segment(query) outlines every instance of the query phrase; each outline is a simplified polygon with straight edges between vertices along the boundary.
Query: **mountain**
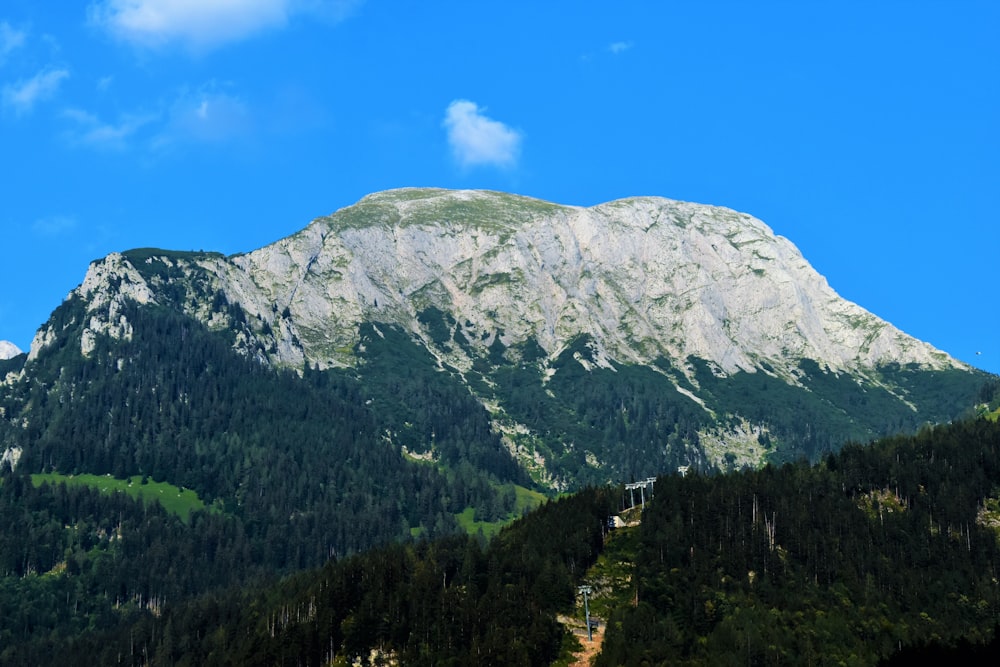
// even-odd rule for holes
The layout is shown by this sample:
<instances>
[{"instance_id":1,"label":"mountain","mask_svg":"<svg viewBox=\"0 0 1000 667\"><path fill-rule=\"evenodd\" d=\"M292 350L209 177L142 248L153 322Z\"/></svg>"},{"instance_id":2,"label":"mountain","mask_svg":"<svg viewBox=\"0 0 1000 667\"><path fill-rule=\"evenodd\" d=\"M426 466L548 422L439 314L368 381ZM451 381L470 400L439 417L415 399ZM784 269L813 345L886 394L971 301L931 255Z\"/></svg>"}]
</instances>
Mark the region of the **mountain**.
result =
<instances>
[{"instance_id":1,"label":"mountain","mask_svg":"<svg viewBox=\"0 0 1000 667\"><path fill-rule=\"evenodd\" d=\"M951 418L974 403L986 375L909 336L860 307L839 297L788 241L751 216L722 208L649 197L625 199L585 209L496 192L403 189L373 194L267 247L235 256L142 249L111 255L92 264L83 282L69 297L83 309L71 328L50 320L33 340L27 368L53 346L72 344L86 358L102 340L129 340L136 329L125 307L169 308L228 338L233 350L268 367L362 375L379 365L374 355L397 355L388 372L401 372L416 358L440 371L440 380L471 394L487 413L492 431L535 481L554 488L645 476L682 465L722 469L821 455L852 439L863 440ZM388 438L410 455L440 460L434 437L411 437L392 429ZM400 413L399 395L369 372L367 390L376 410Z\"/></svg>"},{"instance_id":2,"label":"mountain","mask_svg":"<svg viewBox=\"0 0 1000 667\"><path fill-rule=\"evenodd\" d=\"M358 321L391 321L419 334L419 313L431 307L450 314L462 335L482 354L499 335L505 348L534 338L551 360L581 335L590 338L599 363L617 362L649 365L663 357L682 364L691 356L705 360L722 373L759 370L768 365L780 376L794 378L798 361L806 357L829 369L862 372L885 362L916 363L930 368L963 367L945 355L905 335L855 305L840 299L792 246L756 219L724 209L653 198L626 199L587 209L562 206L499 193L402 190L376 194L329 217L315 221L301 233L242 257L215 269L236 301L263 318L274 303L288 308L304 357L322 367L354 362L343 350L356 343ZM286 338L273 357L283 363L300 364L299 348ZM450 361L461 365L463 355L443 355Z\"/></svg>"},{"instance_id":3,"label":"mountain","mask_svg":"<svg viewBox=\"0 0 1000 667\"><path fill-rule=\"evenodd\" d=\"M147 648L131 642L135 622L164 639L166 655L182 652L232 601L270 638L293 617L231 597L239 586L257 591L277 577L329 562L363 587L323 589L328 598L359 594L360 611L337 621L353 655L368 652L402 616L437 619L425 602L457 610L475 626L462 626L457 652L550 656L561 633L550 612L597 555L595 538L619 489L593 491L604 499L566 519L545 513L530 543L501 532L494 551L477 553L491 533L556 492L642 479L688 465L694 487L721 471L806 459L831 464L844 444L949 421L983 403L996 410L997 378L960 363L837 296L791 245L750 216L723 209L650 198L629 199L584 209L492 192L401 190L375 194L263 249L235 256L144 248L113 254L92 263L83 280L37 332L29 353L0 361L0 664L37 664L49 655L93 656L104 638L129 636L127 664L148 664ZM146 626L179 604L189 604L191 625ZM531 562L524 555L562 549L559 563ZM425 540L464 531L472 536L430 548ZM441 559L427 569L418 555L433 552ZM438 629L425 625L414 652ZM794 476L795 465L759 471Z\"/></svg>"},{"instance_id":4,"label":"mountain","mask_svg":"<svg viewBox=\"0 0 1000 667\"><path fill-rule=\"evenodd\" d=\"M698 357L723 374L764 369L793 380L799 360L807 358L828 369L866 374L882 363L916 364L929 368L968 368L836 295L793 246L755 218L726 209L653 198L624 199L584 210L496 192L405 189L374 194L328 217L317 219L301 232L259 250L230 258L210 255L173 262L169 253L112 255L91 268L78 294L95 300L90 311L104 306L109 279L128 278L122 293L143 302L156 299L167 269L206 271L228 299L277 330L253 332L245 347L254 347L271 363L300 367L304 360L321 368L355 364L359 322L376 321L398 324L436 347L422 332L419 314L433 307L452 316L455 327L475 351L485 354L498 338L506 348L533 338L551 360L582 335L590 339L599 364L614 362L650 365L661 357L683 364L690 357ZM448 362L467 367L468 353L441 354ZM91 330L98 332L115 324L102 320ZM193 307L190 312L209 323L206 312Z\"/></svg>"},{"instance_id":5,"label":"mountain","mask_svg":"<svg viewBox=\"0 0 1000 667\"><path fill-rule=\"evenodd\" d=\"M22 354L22 351L14 344L8 341L0 340L0 360L7 360Z\"/></svg>"}]
</instances>

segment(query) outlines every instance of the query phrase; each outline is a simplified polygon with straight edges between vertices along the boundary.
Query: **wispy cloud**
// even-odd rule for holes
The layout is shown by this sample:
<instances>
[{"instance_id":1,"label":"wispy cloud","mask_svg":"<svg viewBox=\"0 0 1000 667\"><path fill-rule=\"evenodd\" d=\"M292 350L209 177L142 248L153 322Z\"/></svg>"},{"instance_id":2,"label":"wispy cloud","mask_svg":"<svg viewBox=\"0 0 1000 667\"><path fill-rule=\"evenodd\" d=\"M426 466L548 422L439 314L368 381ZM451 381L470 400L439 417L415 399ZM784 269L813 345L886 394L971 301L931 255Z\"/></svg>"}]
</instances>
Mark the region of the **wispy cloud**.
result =
<instances>
[{"instance_id":1,"label":"wispy cloud","mask_svg":"<svg viewBox=\"0 0 1000 667\"><path fill-rule=\"evenodd\" d=\"M103 150L118 150L139 149L162 153L182 145L201 144L220 144L247 136L253 129L254 117L248 104L238 96L219 90L217 84L210 83L197 90L184 89L148 110L122 114L113 121L108 121L97 114L80 108L68 108L62 114L72 125L64 135L69 144Z\"/></svg>"},{"instance_id":2,"label":"wispy cloud","mask_svg":"<svg viewBox=\"0 0 1000 667\"><path fill-rule=\"evenodd\" d=\"M39 219L35 221L31 224L31 228L34 233L40 236L51 238L61 236L75 229L77 225L77 220L71 216L52 216Z\"/></svg>"},{"instance_id":3,"label":"wispy cloud","mask_svg":"<svg viewBox=\"0 0 1000 667\"><path fill-rule=\"evenodd\" d=\"M131 139L138 133L140 129L156 121L158 117L157 114L127 114L114 123L105 122L92 113L78 109L69 109L64 112L64 116L74 122L75 126L68 134L71 143L104 150L123 150L127 148Z\"/></svg>"},{"instance_id":4,"label":"wispy cloud","mask_svg":"<svg viewBox=\"0 0 1000 667\"><path fill-rule=\"evenodd\" d=\"M196 50L207 50L226 43L239 40L266 29L283 26L287 20L288 0L105 0L90 7L89 18L123 40L145 47L160 47L175 42Z\"/></svg>"},{"instance_id":5,"label":"wispy cloud","mask_svg":"<svg viewBox=\"0 0 1000 667\"><path fill-rule=\"evenodd\" d=\"M246 102L237 96L209 88L194 93L184 92L174 102L169 110L166 126L155 142L157 149L183 142L210 143L220 143L232 140L245 135L249 132L253 123L252 113Z\"/></svg>"},{"instance_id":6,"label":"wispy cloud","mask_svg":"<svg viewBox=\"0 0 1000 667\"><path fill-rule=\"evenodd\" d=\"M46 69L29 79L23 80L4 86L1 94L3 107L11 109L18 115L30 113L38 102L49 99L55 95L62 81L69 76L69 71L65 69Z\"/></svg>"},{"instance_id":7,"label":"wispy cloud","mask_svg":"<svg viewBox=\"0 0 1000 667\"><path fill-rule=\"evenodd\" d=\"M333 20L341 20L358 4L358 0L100 0L88 8L90 20L125 41L144 47L156 48L176 44L200 52L244 39L264 31L284 27L293 14L308 13Z\"/></svg>"},{"instance_id":8,"label":"wispy cloud","mask_svg":"<svg viewBox=\"0 0 1000 667\"><path fill-rule=\"evenodd\" d=\"M26 32L14 29L8 22L4 21L0 23L0 65L3 65L8 55L24 45L26 41Z\"/></svg>"},{"instance_id":9,"label":"wispy cloud","mask_svg":"<svg viewBox=\"0 0 1000 667\"><path fill-rule=\"evenodd\" d=\"M521 133L498 121L491 119L484 114L485 108L481 109L476 103L466 100L454 100L447 108L443 124L446 129L448 141L455 159L463 167L486 165L510 167L515 164L519 156L522 139Z\"/></svg>"},{"instance_id":10,"label":"wispy cloud","mask_svg":"<svg viewBox=\"0 0 1000 667\"><path fill-rule=\"evenodd\" d=\"M629 50L633 47L633 42L629 41L619 41L611 43L608 47L608 50L613 54L617 55Z\"/></svg>"}]
</instances>

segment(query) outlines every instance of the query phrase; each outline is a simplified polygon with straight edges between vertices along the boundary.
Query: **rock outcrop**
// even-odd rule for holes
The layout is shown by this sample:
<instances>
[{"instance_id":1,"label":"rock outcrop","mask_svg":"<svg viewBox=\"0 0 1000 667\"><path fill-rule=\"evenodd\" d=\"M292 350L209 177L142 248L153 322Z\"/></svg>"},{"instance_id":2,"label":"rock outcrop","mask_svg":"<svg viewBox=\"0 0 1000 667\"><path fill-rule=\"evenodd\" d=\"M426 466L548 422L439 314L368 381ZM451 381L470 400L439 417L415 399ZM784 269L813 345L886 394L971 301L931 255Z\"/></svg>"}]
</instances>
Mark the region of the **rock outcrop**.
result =
<instances>
[{"instance_id":1,"label":"rock outcrop","mask_svg":"<svg viewBox=\"0 0 1000 667\"><path fill-rule=\"evenodd\" d=\"M245 255L212 262L229 298L280 328L275 362L297 364L304 358L321 366L350 364L359 321L393 321L416 331L417 313L430 306L452 314L468 339L486 349L499 334L507 346L532 336L551 357L579 334L590 335L603 358L644 365L662 356L682 364L690 355L710 361L723 373L766 367L790 376L802 357L831 369L855 372L890 362L940 368L961 365L947 355L907 335L862 308L839 297L787 239L775 235L762 221L733 210L656 198L625 199L589 208L569 207L495 192L406 189L373 194L355 205L313 222L302 232ZM274 317L275 307L288 318Z\"/></svg>"}]
</instances>

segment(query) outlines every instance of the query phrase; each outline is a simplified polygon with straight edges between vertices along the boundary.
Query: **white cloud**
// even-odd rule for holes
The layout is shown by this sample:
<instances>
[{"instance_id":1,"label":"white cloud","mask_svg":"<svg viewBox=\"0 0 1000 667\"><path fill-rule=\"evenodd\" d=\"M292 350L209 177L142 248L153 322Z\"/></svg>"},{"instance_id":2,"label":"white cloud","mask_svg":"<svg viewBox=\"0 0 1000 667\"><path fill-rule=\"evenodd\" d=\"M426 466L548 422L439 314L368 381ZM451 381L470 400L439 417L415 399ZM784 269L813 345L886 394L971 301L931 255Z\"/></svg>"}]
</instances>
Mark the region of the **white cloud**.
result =
<instances>
[{"instance_id":1,"label":"white cloud","mask_svg":"<svg viewBox=\"0 0 1000 667\"><path fill-rule=\"evenodd\" d=\"M90 6L90 19L123 40L147 47L158 47L173 43L179 43L197 51L207 50L226 43L239 40L266 29L283 26L287 21L289 0L105 0Z\"/></svg>"},{"instance_id":2,"label":"white cloud","mask_svg":"<svg viewBox=\"0 0 1000 667\"><path fill-rule=\"evenodd\" d=\"M296 14L307 14L335 21L342 20L359 4L359 0L100 0L89 7L89 19L123 40L140 46L157 48L172 44L179 44L194 51L206 51L225 44L241 40L268 29L280 28L286 25L290 17Z\"/></svg>"},{"instance_id":3,"label":"white cloud","mask_svg":"<svg viewBox=\"0 0 1000 667\"><path fill-rule=\"evenodd\" d=\"M613 54L617 55L626 51L632 48L633 43L629 41L629 42L620 41L613 43L608 46L608 50Z\"/></svg>"},{"instance_id":4,"label":"white cloud","mask_svg":"<svg viewBox=\"0 0 1000 667\"><path fill-rule=\"evenodd\" d=\"M13 109L16 114L20 115L30 112L38 102L53 97L62 81L70 75L67 69L48 69L41 72L29 79L6 85L2 91L2 103L4 107Z\"/></svg>"},{"instance_id":5,"label":"white cloud","mask_svg":"<svg viewBox=\"0 0 1000 667\"><path fill-rule=\"evenodd\" d=\"M248 105L239 97L219 90L216 84L210 83L195 91L181 90L174 97L155 106L152 110L123 114L111 123L94 113L80 108L68 108L61 114L72 123L64 137L71 145L107 150L146 149L161 153L179 146L194 144L220 144L244 138L254 130L254 118Z\"/></svg>"},{"instance_id":6,"label":"white cloud","mask_svg":"<svg viewBox=\"0 0 1000 667\"><path fill-rule=\"evenodd\" d=\"M76 130L69 134L69 139L73 143L101 149L122 150L127 148L129 140L138 133L141 128L155 121L158 117L153 114L131 114L124 116L116 123L109 123L102 121L95 115L79 109L69 109L64 112L65 116L76 123Z\"/></svg>"},{"instance_id":7,"label":"white cloud","mask_svg":"<svg viewBox=\"0 0 1000 667\"><path fill-rule=\"evenodd\" d=\"M509 167L515 164L519 155L522 137L519 132L498 121L492 119L484 115L485 109L480 109L476 103L466 100L455 100L448 106L443 124L447 131L447 136L453 155L460 165L467 167L482 165L490 165Z\"/></svg>"},{"instance_id":8,"label":"white cloud","mask_svg":"<svg viewBox=\"0 0 1000 667\"><path fill-rule=\"evenodd\" d=\"M7 55L24 45L26 38L26 32L15 30L8 22L0 22L0 66L4 63Z\"/></svg>"}]
</instances>

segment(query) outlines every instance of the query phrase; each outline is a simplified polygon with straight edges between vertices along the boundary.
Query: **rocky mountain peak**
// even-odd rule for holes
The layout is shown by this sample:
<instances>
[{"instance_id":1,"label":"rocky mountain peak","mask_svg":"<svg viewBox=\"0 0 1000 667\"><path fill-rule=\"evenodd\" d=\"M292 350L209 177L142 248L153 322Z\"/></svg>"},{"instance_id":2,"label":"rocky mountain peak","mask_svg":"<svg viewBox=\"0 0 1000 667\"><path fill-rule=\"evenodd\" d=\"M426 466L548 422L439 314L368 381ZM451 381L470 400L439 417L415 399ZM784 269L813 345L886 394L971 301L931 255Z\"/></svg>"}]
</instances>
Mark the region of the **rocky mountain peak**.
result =
<instances>
[{"instance_id":1,"label":"rocky mountain peak","mask_svg":"<svg viewBox=\"0 0 1000 667\"><path fill-rule=\"evenodd\" d=\"M305 361L323 367L351 365L360 322L392 322L422 337L419 314L430 307L451 315L463 337L485 352L498 338L507 347L534 339L551 359L581 335L590 339L597 364L616 362L649 365L663 357L682 370L691 356L707 361L721 375L762 369L793 380L800 360L809 358L827 369L862 373L888 362L938 369L963 365L836 294L791 243L751 216L724 208L651 197L633 197L589 207L566 206L502 192L409 188L370 194L355 204L315 220L300 232L255 251L230 258L209 254L181 259L144 254L134 264L118 253L93 264L77 294L85 299L93 316L82 343L85 353L95 335L129 336L129 327L117 311L124 297L143 303L156 299L156 287L144 278L153 259L179 272L208 271L217 290L266 325L266 331L246 330L245 340L258 336L257 347L272 363L299 366ZM223 326L217 315L189 303L191 313ZM50 331L41 330L32 349L44 346ZM459 354L448 362L460 368L469 362Z\"/></svg>"},{"instance_id":2,"label":"rocky mountain peak","mask_svg":"<svg viewBox=\"0 0 1000 667\"><path fill-rule=\"evenodd\" d=\"M791 243L750 215L723 208L654 197L627 198L590 207L567 206L500 192L413 188L374 193L264 248L229 257L214 253L140 249L113 254L92 264L68 307L35 335L29 361L70 334L85 358L116 341L143 340L130 316L146 304L192 317L223 336L232 349L263 364L293 368L345 369L360 378L388 345L403 366L419 357L477 398L510 452L539 482L556 487L605 469L650 470L696 461L723 468L760 464L777 448L814 455L843 437L863 438L914 420L949 418L968 393L941 407L936 383L946 375L967 389L981 380L974 370L839 296ZM661 413L631 463L614 463L624 446L617 432L628 429L624 396L632 396L634 409ZM594 423L593 402L607 399L597 389L613 393L598 438L580 425ZM533 385L532 405L553 402L538 414L520 402ZM592 385L586 406L577 405L583 384Z\"/></svg>"},{"instance_id":3,"label":"rocky mountain peak","mask_svg":"<svg viewBox=\"0 0 1000 667\"><path fill-rule=\"evenodd\" d=\"M723 208L650 197L627 198L585 209L497 192L402 189L368 195L356 204L319 219L298 234L235 259L226 279L241 303L264 313L272 302L287 310L306 357L322 366L348 364L360 320L395 321L417 332L417 314L430 306L453 315L466 338L485 348L499 335L507 346L533 337L550 356L555 356L576 336L587 335L594 341L598 358L645 364L662 356L681 363L691 355L712 362L721 374L766 367L791 376L800 358L810 358L833 370L857 370L895 361L942 369L959 363L837 295L791 243L751 216Z\"/></svg>"}]
</instances>

